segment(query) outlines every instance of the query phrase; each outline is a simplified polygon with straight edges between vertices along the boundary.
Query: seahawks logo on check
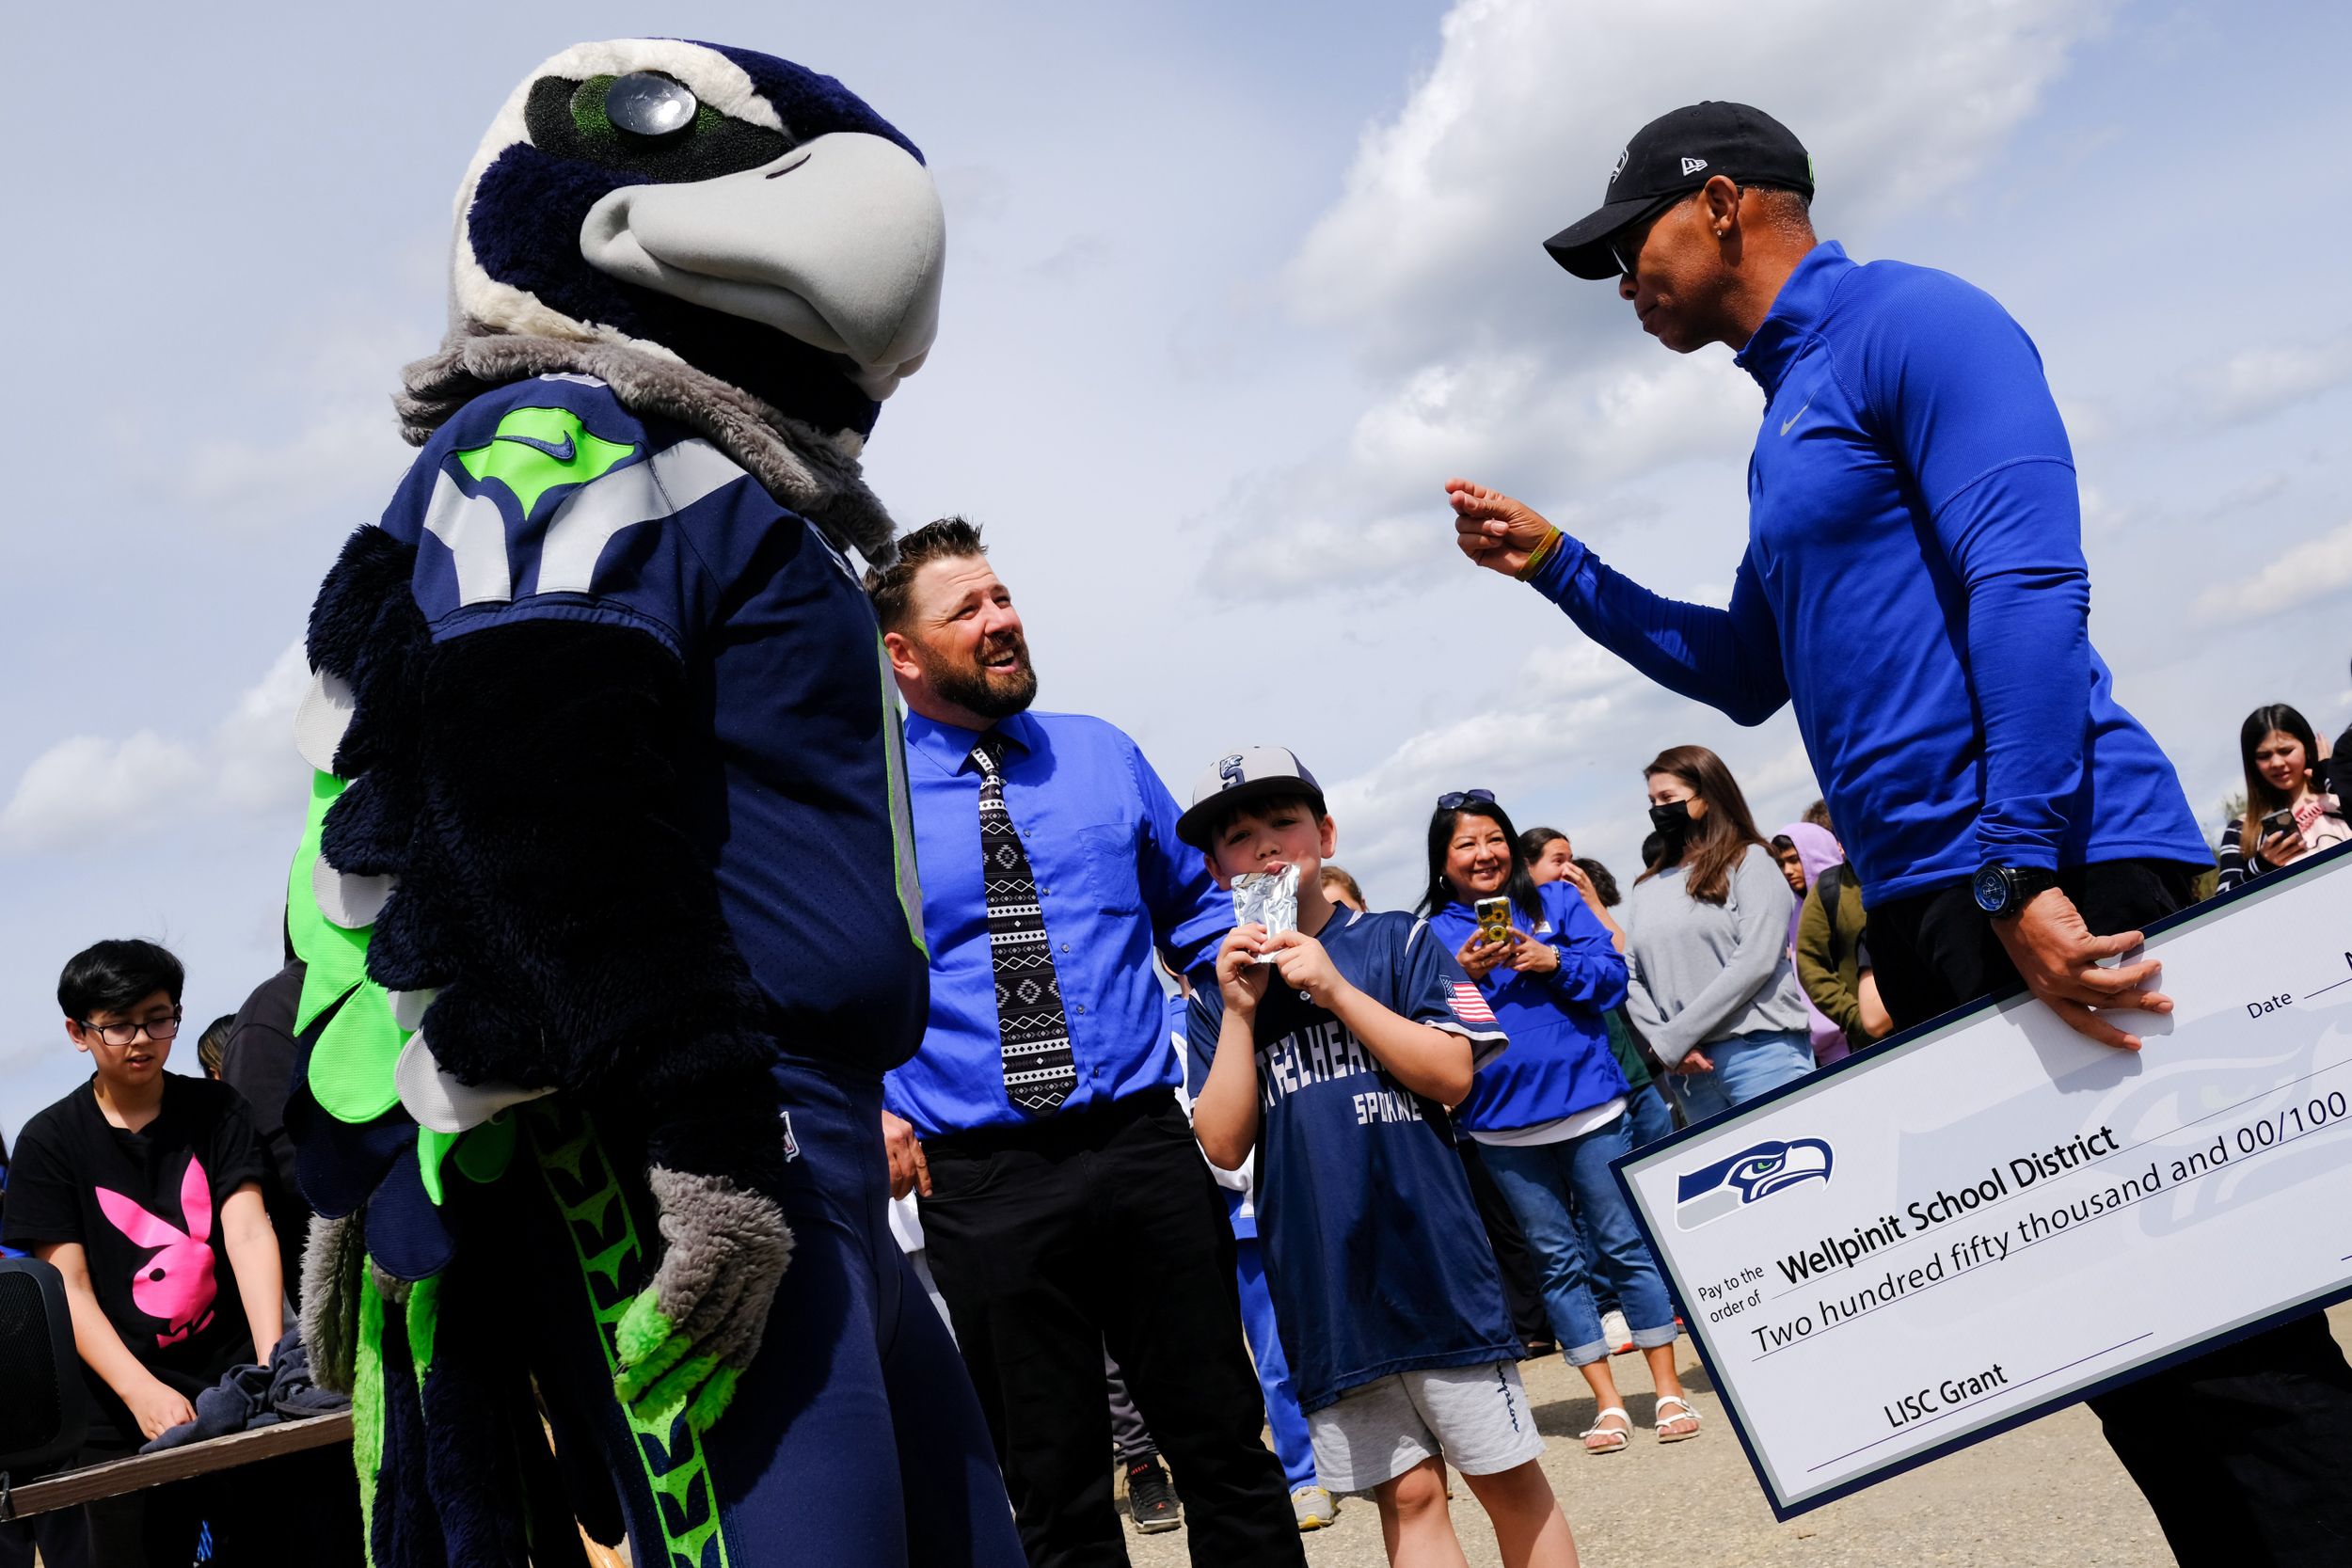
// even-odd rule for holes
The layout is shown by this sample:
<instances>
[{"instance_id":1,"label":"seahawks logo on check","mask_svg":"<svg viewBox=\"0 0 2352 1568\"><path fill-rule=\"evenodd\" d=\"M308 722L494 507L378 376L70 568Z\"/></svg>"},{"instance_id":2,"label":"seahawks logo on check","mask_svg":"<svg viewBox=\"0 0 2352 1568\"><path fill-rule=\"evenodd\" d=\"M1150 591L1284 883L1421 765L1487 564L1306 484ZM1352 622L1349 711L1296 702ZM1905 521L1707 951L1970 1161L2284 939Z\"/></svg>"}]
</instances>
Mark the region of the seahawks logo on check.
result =
<instances>
[{"instance_id":1,"label":"seahawks logo on check","mask_svg":"<svg viewBox=\"0 0 2352 1568\"><path fill-rule=\"evenodd\" d=\"M1813 1137L1788 1141L1765 1141L1709 1165L1678 1177L1677 1198L1677 1228L1692 1230L1789 1187L1810 1180L1829 1181L1834 1159L1830 1144Z\"/></svg>"}]
</instances>

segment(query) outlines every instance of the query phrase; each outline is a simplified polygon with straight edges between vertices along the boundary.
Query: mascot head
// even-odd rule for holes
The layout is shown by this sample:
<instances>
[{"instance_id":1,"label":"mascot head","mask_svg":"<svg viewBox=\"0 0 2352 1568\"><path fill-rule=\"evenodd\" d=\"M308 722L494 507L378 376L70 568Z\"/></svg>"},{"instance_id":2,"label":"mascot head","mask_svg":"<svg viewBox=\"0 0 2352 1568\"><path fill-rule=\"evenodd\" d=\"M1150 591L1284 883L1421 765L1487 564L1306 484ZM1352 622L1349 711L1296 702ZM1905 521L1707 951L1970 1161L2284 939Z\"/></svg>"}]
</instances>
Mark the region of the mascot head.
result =
<instances>
[{"instance_id":1,"label":"mascot head","mask_svg":"<svg viewBox=\"0 0 2352 1568\"><path fill-rule=\"evenodd\" d=\"M734 48L672 40L623 40L576 45L548 59L514 90L480 146L458 194L453 263L453 353L468 339L506 336L619 348L673 361L744 393L788 421L852 453L875 421L880 402L921 364L935 333L944 260L944 220L937 192L914 143L837 81L784 60Z\"/></svg>"}]
</instances>

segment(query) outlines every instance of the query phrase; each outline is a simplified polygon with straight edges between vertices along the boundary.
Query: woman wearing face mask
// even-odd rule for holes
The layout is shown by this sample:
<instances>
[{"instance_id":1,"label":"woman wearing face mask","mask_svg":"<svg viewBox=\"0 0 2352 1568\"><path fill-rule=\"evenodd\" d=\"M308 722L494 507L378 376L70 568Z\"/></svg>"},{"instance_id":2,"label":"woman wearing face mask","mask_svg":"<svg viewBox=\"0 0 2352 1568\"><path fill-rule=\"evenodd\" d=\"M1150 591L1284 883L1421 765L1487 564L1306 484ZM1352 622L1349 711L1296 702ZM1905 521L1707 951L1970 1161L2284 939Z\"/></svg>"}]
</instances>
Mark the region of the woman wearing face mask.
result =
<instances>
[{"instance_id":1,"label":"woman wearing face mask","mask_svg":"<svg viewBox=\"0 0 2352 1568\"><path fill-rule=\"evenodd\" d=\"M1606 928L1565 879L1538 888L1531 879L1509 818L1486 790L1441 796L1428 834L1428 881L1422 906L1433 932L1452 949L1510 1039L1509 1048L1481 1069L1454 1119L1475 1142L1541 1264L1545 1307L1565 1354L1590 1385L1599 1414L1583 1440L1593 1454L1619 1451L1629 1443L1631 1422L1619 1402L1587 1271L1597 1268L1612 1283L1657 1386L1657 1440L1673 1443L1699 1435L1698 1417L1683 1396L1674 1364L1675 1312L1659 1266L1640 1234L1609 1164L1628 1150L1627 1081L1612 1053L1603 1015L1625 997L1627 966ZM1507 927L1499 941L1481 931L1477 905L1507 899Z\"/></svg>"},{"instance_id":2,"label":"woman wearing face mask","mask_svg":"<svg viewBox=\"0 0 2352 1568\"><path fill-rule=\"evenodd\" d=\"M1789 955L1788 931L1795 901L1788 882L1756 829L1740 788L1720 758L1706 747L1683 746L1666 750L1645 769L1659 850L1634 886L1626 906L1632 973L1627 1006L1632 1021L1670 1072L1671 1085L1689 1120L1698 1120L1753 1099L1813 1069L1808 1019Z\"/></svg>"},{"instance_id":3,"label":"woman wearing face mask","mask_svg":"<svg viewBox=\"0 0 2352 1568\"><path fill-rule=\"evenodd\" d=\"M2225 890L2352 837L2339 796L2328 791L2317 760L2317 739L2307 720L2293 706L2268 704L2250 714L2240 729L2247 804L2242 816L2228 823L2218 848L2219 877L2217 890Z\"/></svg>"}]
</instances>

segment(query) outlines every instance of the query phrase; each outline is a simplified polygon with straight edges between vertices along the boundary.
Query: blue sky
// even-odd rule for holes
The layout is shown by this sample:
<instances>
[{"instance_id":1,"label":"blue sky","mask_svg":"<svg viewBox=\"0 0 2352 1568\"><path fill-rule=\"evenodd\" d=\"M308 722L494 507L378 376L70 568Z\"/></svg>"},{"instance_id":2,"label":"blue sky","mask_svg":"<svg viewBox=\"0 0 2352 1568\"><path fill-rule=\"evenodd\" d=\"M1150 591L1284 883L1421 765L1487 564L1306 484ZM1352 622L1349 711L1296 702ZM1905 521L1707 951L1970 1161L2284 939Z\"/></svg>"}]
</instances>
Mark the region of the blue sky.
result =
<instances>
[{"instance_id":1,"label":"blue sky","mask_svg":"<svg viewBox=\"0 0 2352 1568\"><path fill-rule=\"evenodd\" d=\"M1533 596L1453 557L1438 485L1464 471L1543 505L1637 578L1692 598L1725 594L1744 527L1740 482L1757 396L1720 350L1675 360L1644 339L1608 291L1566 279L1536 242L1590 205L1628 132L1658 111L1706 95L1763 104L1815 150L1820 228L1856 252L1949 267L2000 296L2040 343L2077 446L2094 585L2093 636L2209 817L2235 772L2235 724L2259 701L2294 701L2329 734L2352 718L2352 512L2341 485L2352 310L2341 285L2347 223L2321 179L2352 127L2333 71L2352 34L2341 8L2133 3L1660 5L1475 0L1457 6L661 8L662 28L783 54L843 77L926 148L949 212L948 281L938 349L884 410L868 472L905 527L953 509L980 518L1027 618L1047 706L1100 713L1133 732L1176 789L1235 743L1293 744L1331 785L1342 854L1385 904L1410 900L1420 828L1435 792L1481 783L1624 868L1642 830L1639 765L1666 743L1716 745L1776 823L1814 794L1786 715L1752 732L1639 684ZM303 774L286 733L309 596L345 533L376 514L406 460L386 402L399 366L438 338L450 197L479 134L512 84L566 42L644 29L642 9L505 8L27 13L6 105L22 231L0 263L14 308L6 407L13 480L0 621L8 669L0 756L0 1127L14 1127L79 1075L52 1000L62 958L100 935L154 935L189 959L191 1019L230 1010L270 971ZM1227 672L1263 672L1263 699L1208 704L1201 694Z\"/></svg>"}]
</instances>

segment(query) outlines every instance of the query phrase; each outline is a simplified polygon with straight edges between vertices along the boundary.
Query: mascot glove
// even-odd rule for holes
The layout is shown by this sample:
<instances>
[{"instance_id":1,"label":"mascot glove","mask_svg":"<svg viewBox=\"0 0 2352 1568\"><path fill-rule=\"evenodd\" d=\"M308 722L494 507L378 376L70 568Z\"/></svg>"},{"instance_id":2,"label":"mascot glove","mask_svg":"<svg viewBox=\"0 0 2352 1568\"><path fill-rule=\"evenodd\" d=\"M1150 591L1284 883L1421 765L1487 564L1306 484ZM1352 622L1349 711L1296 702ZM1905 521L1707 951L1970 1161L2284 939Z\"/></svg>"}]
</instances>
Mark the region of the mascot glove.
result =
<instances>
[{"instance_id":1,"label":"mascot glove","mask_svg":"<svg viewBox=\"0 0 2352 1568\"><path fill-rule=\"evenodd\" d=\"M665 1250L652 1284L633 1301L618 1327L615 1392L640 1420L663 1423L683 1414L693 1431L707 1430L727 1407L737 1382L758 1350L778 1285L789 1262L793 1239L776 1201L721 1176L683 1172L656 1165L647 1172Z\"/></svg>"}]
</instances>

